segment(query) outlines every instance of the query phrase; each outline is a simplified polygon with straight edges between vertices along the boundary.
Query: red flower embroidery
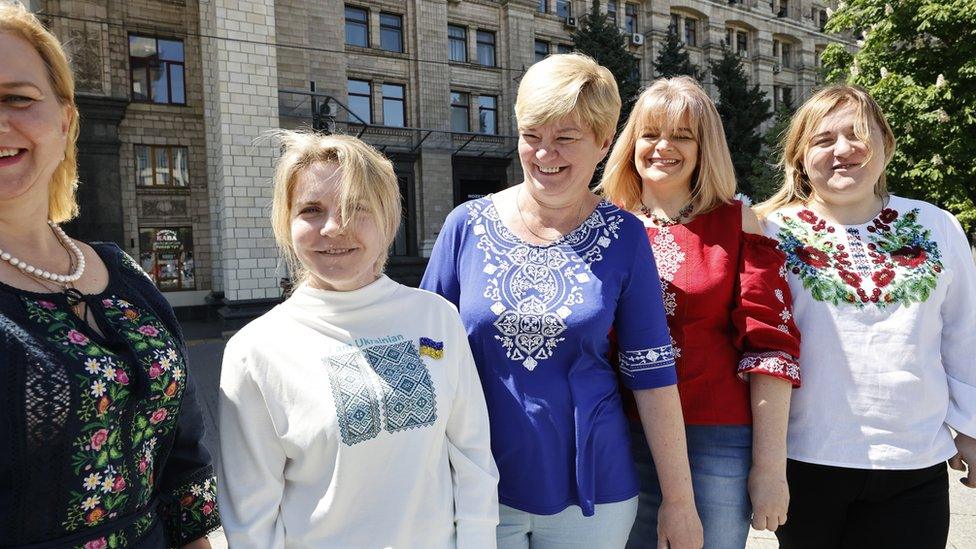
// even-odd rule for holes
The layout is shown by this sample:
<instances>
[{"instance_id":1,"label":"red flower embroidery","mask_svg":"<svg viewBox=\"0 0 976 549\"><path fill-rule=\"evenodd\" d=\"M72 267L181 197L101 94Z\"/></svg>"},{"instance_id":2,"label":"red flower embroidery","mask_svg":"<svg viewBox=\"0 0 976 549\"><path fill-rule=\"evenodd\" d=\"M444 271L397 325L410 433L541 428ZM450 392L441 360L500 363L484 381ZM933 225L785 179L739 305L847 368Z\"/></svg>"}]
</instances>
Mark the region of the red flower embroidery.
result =
<instances>
[{"instance_id":1,"label":"red flower embroidery","mask_svg":"<svg viewBox=\"0 0 976 549\"><path fill-rule=\"evenodd\" d=\"M206 501L202 506L201 510L204 515L208 515L212 513L214 507L214 503L211 501Z\"/></svg>"},{"instance_id":2,"label":"red flower embroidery","mask_svg":"<svg viewBox=\"0 0 976 549\"><path fill-rule=\"evenodd\" d=\"M840 277L844 282L853 287L859 287L861 283L861 279L859 275L850 271L843 270L839 270L838 273Z\"/></svg>"},{"instance_id":3,"label":"red flower embroidery","mask_svg":"<svg viewBox=\"0 0 976 549\"><path fill-rule=\"evenodd\" d=\"M124 371L118 370L116 374L115 380L122 385L127 385L129 382L128 376Z\"/></svg>"},{"instance_id":4,"label":"red flower embroidery","mask_svg":"<svg viewBox=\"0 0 976 549\"><path fill-rule=\"evenodd\" d=\"M142 334L146 336L152 337L156 337L159 333L157 329L150 325L143 325L138 328L137 331Z\"/></svg>"},{"instance_id":5,"label":"red flower embroidery","mask_svg":"<svg viewBox=\"0 0 976 549\"><path fill-rule=\"evenodd\" d=\"M41 307L47 310L52 310L56 308L56 306L54 303L47 301L38 301L37 304Z\"/></svg>"},{"instance_id":6,"label":"red flower embroidery","mask_svg":"<svg viewBox=\"0 0 976 549\"><path fill-rule=\"evenodd\" d=\"M115 492L120 492L126 488L126 482L122 476L116 476L114 480L112 491Z\"/></svg>"},{"instance_id":7,"label":"red flower embroidery","mask_svg":"<svg viewBox=\"0 0 976 549\"><path fill-rule=\"evenodd\" d=\"M171 397L175 395L177 388L177 383L173 380L167 387L164 391L164 395L167 397Z\"/></svg>"},{"instance_id":8,"label":"red flower embroidery","mask_svg":"<svg viewBox=\"0 0 976 549\"><path fill-rule=\"evenodd\" d=\"M898 216L898 212L896 210L889 208L885 208L880 214L880 221L886 224L893 222Z\"/></svg>"},{"instance_id":9,"label":"red flower embroidery","mask_svg":"<svg viewBox=\"0 0 976 549\"><path fill-rule=\"evenodd\" d=\"M92 524L96 523L102 519L105 515L105 511L100 507L96 507L87 515L85 519L87 523Z\"/></svg>"},{"instance_id":10,"label":"red flower embroidery","mask_svg":"<svg viewBox=\"0 0 976 549\"><path fill-rule=\"evenodd\" d=\"M108 545L105 537L103 537L87 542L83 547L83 549L107 549Z\"/></svg>"},{"instance_id":11,"label":"red flower embroidery","mask_svg":"<svg viewBox=\"0 0 976 549\"><path fill-rule=\"evenodd\" d=\"M150 422L155 425L165 420L168 415L167 409L160 408L155 411L150 418Z\"/></svg>"},{"instance_id":12,"label":"red flower embroidery","mask_svg":"<svg viewBox=\"0 0 976 549\"><path fill-rule=\"evenodd\" d=\"M161 365L157 362L153 362L151 366L149 371L149 375L150 379L156 379L162 374L162 370Z\"/></svg>"},{"instance_id":13,"label":"red flower embroidery","mask_svg":"<svg viewBox=\"0 0 976 549\"><path fill-rule=\"evenodd\" d=\"M91 435L91 445L94 450L98 451L107 441L109 433L107 429L100 429Z\"/></svg>"},{"instance_id":14,"label":"red flower embroidery","mask_svg":"<svg viewBox=\"0 0 976 549\"><path fill-rule=\"evenodd\" d=\"M795 252L803 262L815 268L821 268L826 267L829 263L829 258L825 253L810 246L806 246L804 247L797 247Z\"/></svg>"},{"instance_id":15,"label":"red flower embroidery","mask_svg":"<svg viewBox=\"0 0 976 549\"><path fill-rule=\"evenodd\" d=\"M67 335L70 342L77 345L85 345L89 342L89 338L80 332L74 329L70 329Z\"/></svg>"},{"instance_id":16,"label":"red flower embroidery","mask_svg":"<svg viewBox=\"0 0 976 549\"><path fill-rule=\"evenodd\" d=\"M918 246L904 246L890 253L893 261L903 267L914 268L923 263L927 258L927 254L925 250Z\"/></svg>"},{"instance_id":17,"label":"red flower embroidery","mask_svg":"<svg viewBox=\"0 0 976 549\"><path fill-rule=\"evenodd\" d=\"M816 223L818 219L816 215L812 211L808 210L801 210L797 215L798 218L810 224Z\"/></svg>"},{"instance_id":18,"label":"red flower embroidery","mask_svg":"<svg viewBox=\"0 0 976 549\"><path fill-rule=\"evenodd\" d=\"M875 294L879 294L880 292L879 288L885 287L895 278L895 271L886 268L872 274L872 279L877 287L875 290Z\"/></svg>"},{"instance_id":19,"label":"red flower embroidery","mask_svg":"<svg viewBox=\"0 0 976 549\"><path fill-rule=\"evenodd\" d=\"M142 458L141 458L138 464L138 469L141 474L144 474L148 468L148 463L145 457L144 457Z\"/></svg>"}]
</instances>

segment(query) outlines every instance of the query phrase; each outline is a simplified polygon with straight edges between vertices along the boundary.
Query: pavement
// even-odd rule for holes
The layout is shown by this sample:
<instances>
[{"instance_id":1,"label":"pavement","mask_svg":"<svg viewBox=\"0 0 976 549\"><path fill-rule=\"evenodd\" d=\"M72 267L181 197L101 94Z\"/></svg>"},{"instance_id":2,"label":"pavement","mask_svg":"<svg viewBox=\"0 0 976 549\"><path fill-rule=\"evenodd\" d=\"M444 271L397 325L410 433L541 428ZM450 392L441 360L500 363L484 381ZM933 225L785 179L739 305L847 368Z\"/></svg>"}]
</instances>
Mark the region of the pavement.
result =
<instances>
[{"instance_id":1,"label":"pavement","mask_svg":"<svg viewBox=\"0 0 976 549\"><path fill-rule=\"evenodd\" d=\"M207 433L203 442L215 459L219 459L217 449L217 399L222 355L228 334L222 333L216 323L200 321L183 322L189 354L191 371L197 387L197 395L203 410ZM959 481L963 474L950 468L950 530L947 549L976 549L976 489L967 489ZM753 530L750 534L746 549L770 549L778 547L775 535L767 531L758 532ZM209 536L214 549L227 549L227 544L222 531L218 530Z\"/></svg>"}]
</instances>

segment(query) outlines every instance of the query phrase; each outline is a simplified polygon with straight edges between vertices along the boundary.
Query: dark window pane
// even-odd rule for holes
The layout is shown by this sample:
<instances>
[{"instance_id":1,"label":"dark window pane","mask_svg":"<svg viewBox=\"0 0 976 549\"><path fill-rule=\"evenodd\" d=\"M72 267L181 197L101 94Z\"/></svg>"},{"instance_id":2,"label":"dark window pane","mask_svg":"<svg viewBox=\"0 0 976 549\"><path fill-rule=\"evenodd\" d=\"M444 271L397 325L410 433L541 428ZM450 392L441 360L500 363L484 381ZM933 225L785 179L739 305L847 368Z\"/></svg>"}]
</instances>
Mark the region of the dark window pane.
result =
<instances>
[{"instance_id":1,"label":"dark window pane","mask_svg":"<svg viewBox=\"0 0 976 549\"><path fill-rule=\"evenodd\" d=\"M638 9L636 5L628 2L625 6L625 28L627 33L637 33L638 31L637 17L638 13Z\"/></svg>"},{"instance_id":2,"label":"dark window pane","mask_svg":"<svg viewBox=\"0 0 976 549\"><path fill-rule=\"evenodd\" d=\"M537 40L535 42L535 61L540 61L546 58L549 54L549 50L550 46L548 42Z\"/></svg>"},{"instance_id":3,"label":"dark window pane","mask_svg":"<svg viewBox=\"0 0 976 549\"><path fill-rule=\"evenodd\" d=\"M479 96L479 132L487 134L497 134L497 98L493 96Z\"/></svg>"},{"instance_id":4,"label":"dark window pane","mask_svg":"<svg viewBox=\"0 0 976 549\"><path fill-rule=\"evenodd\" d=\"M184 49L182 41L164 40L160 39L158 42L159 56L161 60L168 61L184 62Z\"/></svg>"},{"instance_id":5,"label":"dark window pane","mask_svg":"<svg viewBox=\"0 0 976 549\"><path fill-rule=\"evenodd\" d=\"M737 48L740 53L748 53L748 41L747 34L742 32L737 32Z\"/></svg>"},{"instance_id":6,"label":"dark window pane","mask_svg":"<svg viewBox=\"0 0 976 549\"><path fill-rule=\"evenodd\" d=\"M349 7L345 7L345 24L346 44L364 47L368 47L368 14L366 10Z\"/></svg>"},{"instance_id":7,"label":"dark window pane","mask_svg":"<svg viewBox=\"0 0 976 549\"><path fill-rule=\"evenodd\" d=\"M463 132L468 132L470 127L468 119L469 109L469 97L467 93L459 92L451 92L451 125L452 131Z\"/></svg>"},{"instance_id":8,"label":"dark window pane","mask_svg":"<svg viewBox=\"0 0 976 549\"><path fill-rule=\"evenodd\" d=\"M399 15L389 14L380 14L380 34L381 48L388 51L399 52L403 52L402 37L402 19Z\"/></svg>"},{"instance_id":9,"label":"dark window pane","mask_svg":"<svg viewBox=\"0 0 976 549\"><path fill-rule=\"evenodd\" d=\"M156 103L169 103L168 77L165 70L165 66L161 67L150 67L150 74L152 94L152 101Z\"/></svg>"},{"instance_id":10,"label":"dark window pane","mask_svg":"<svg viewBox=\"0 0 976 549\"><path fill-rule=\"evenodd\" d=\"M139 186L151 186L153 182L152 164L150 156L150 147L137 144L134 148L136 165L136 184Z\"/></svg>"},{"instance_id":11,"label":"dark window pane","mask_svg":"<svg viewBox=\"0 0 976 549\"><path fill-rule=\"evenodd\" d=\"M478 63L482 65L492 67L496 66L495 59L495 37L494 33L486 31L477 31L477 47Z\"/></svg>"},{"instance_id":12,"label":"dark window pane","mask_svg":"<svg viewBox=\"0 0 976 549\"><path fill-rule=\"evenodd\" d=\"M563 18L572 17L572 9L571 2L567 0L556 0L556 15Z\"/></svg>"},{"instance_id":13,"label":"dark window pane","mask_svg":"<svg viewBox=\"0 0 976 549\"><path fill-rule=\"evenodd\" d=\"M169 169L170 164L169 159L169 149L166 147L154 147L155 165L155 184L165 186L170 184L170 176Z\"/></svg>"},{"instance_id":14,"label":"dark window pane","mask_svg":"<svg viewBox=\"0 0 976 549\"><path fill-rule=\"evenodd\" d=\"M402 20L401 16L394 14L386 14L384 13L380 15L380 25L386 27L399 29L402 28Z\"/></svg>"},{"instance_id":15,"label":"dark window pane","mask_svg":"<svg viewBox=\"0 0 976 549\"><path fill-rule=\"evenodd\" d=\"M690 46L696 46L696 20L689 18L685 18L685 43Z\"/></svg>"},{"instance_id":16,"label":"dark window pane","mask_svg":"<svg viewBox=\"0 0 976 549\"><path fill-rule=\"evenodd\" d=\"M608 0L606 6L607 4L607 15L611 22L615 25L617 24L617 4L616 0Z\"/></svg>"},{"instance_id":17,"label":"dark window pane","mask_svg":"<svg viewBox=\"0 0 976 549\"><path fill-rule=\"evenodd\" d=\"M172 184L181 187L185 187L189 185L187 148L183 147L172 147L173 159L173 164L172 173L173 179Z\"/></svg>"},{"instance_id":18,"label":"dark window pane","mask_svg":"<svg viewBox=\"0 0 976 549\"><path fill-rule=\"evenodd\" d=\"M465 28L452 25L448 25L449 49L449 59L452 61L463 62L467 62L467 53L466 30Z\"/></svg>"},{"instance_id":19,"label":"dark window pane","mask_svg":"<svg viewBox=\"0 0 976 549\"><path fill-rule=\"evenodd\" d=\"M569 45L563 44L558 44L557 47L557 53L562 54L570 53L573 51L573 47Z\"/></svg>"},{"instance_id":20,"label":"dark window pane","mask_svg":"<svg viewBox=\"0 0 976 549\"><path fill-rule=\"evenodd\" d=\"M148 71L146 66L134 66L132 72L132 98L136 101L149 101L149 80Z\"/></svg>"},{"instance_id":21,"label":"dark window pane","mask_svg":"<svg viewBox=\"0 0 976 549\"><path fill-rule=\"evenodd\" d=\"M547 0L539 0L537 6L537 11L540 13L546 13L547 11Z\"/></svg>"},{"instance_id":22,"label":"dark window pane","mask_svg":"<svg viewBox=\"0 0 976 549\"><path fill-rule=\"evenodd\" d=\"M170 70L172 98L172 103L181 104L185 104L184 66L182 65L171 65Z\"/></svg>"}]
</instances>

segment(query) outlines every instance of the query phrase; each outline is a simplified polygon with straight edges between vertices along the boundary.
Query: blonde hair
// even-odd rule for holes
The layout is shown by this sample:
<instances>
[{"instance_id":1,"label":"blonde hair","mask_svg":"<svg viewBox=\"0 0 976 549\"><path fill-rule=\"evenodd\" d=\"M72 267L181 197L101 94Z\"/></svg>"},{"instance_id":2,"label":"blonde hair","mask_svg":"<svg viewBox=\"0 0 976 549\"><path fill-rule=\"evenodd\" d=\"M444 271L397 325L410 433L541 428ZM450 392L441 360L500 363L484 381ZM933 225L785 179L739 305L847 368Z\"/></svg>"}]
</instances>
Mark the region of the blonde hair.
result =
<instances>
[{"instance_id":1,"label":"blonde hair","mask_svg":"<svg viewBox=\"0 0 976 549\"><path fill-rule=\"evenodd\" d=\"M642 180L634 161L636 143L647 129L654 129L673 136L683 116L688 115L690 129L698 145L698 156L691 184L693 215L703 214L733 199L736 187L735 175L727 144L721 119L713 102L695 80L686 76L655 80L638 98L627 121L611 152L598 190L612 202L627 210L637 210L641 207Z\"/></svg>"},{"instance_id":2,"label":"blonde hair","mask_svg":"<svg viewBox=\"0 0 976 549\"><path fill-rule=\"evenodd\" d=\"M338 166L338 179L339 212L344 228L354 223L360 213L356 207L365 203L369 215L375 215L384 240L382 249L387 250L392 243L401 222L401 201L398 184L391 162L373 147L354 137L342 135L325 135L309 131L293 131L281 130L273 134L282 144L282 154L277 162L274 179L271 221L276 241L291 269L295 283L305 281L309 271L299 260L293 244L291 230L292 202L299 175L316 162L333 163ZM374 267L375 274L382 274L388 254L385 250Z\"/></svg>"},{"instance_id":3,"label":"blonde hair","mask_svg":"<svg viewBox=\"0 0 976 549\"><path fill-rule=\"evenodd\" d=\"M593 130L599 144L614 136L621 105L617 84L611 72L589 57L581 54L572 53L552 55L532 65L524 75L519 86L515 106L515 112L519 129L541 126L571 115Z\"/></svg>"},{"instance_id":4,"label":"blonde hair","mask_svg":"<svg viewBox=\"0 0 976 549\"><path fill-rule=\"evenodd\" d=\"M876 122L881 132L885 165L893 158L896 143L893 132L880 107L864 88L848 85L833 85L819 91L809 98L794 114L783 139L783 155L780 162L785 174L783 185L772 197L755 207L758 216L763 217L780 208L809 201L813 190L806 173L803 162L811 137L825 117L837 109L851 104L855 108L854 135L867 145L871 140L871 121ZM879 197L887 194L886 178L883 170L874 190ZM870 161L877 152L869 149L865 163Z\"/></svg>"},{"instance_id":5,"label":"blonde hair","mask_svg":"<svg viewBox=\"0 0 976 549\"><path fill-rule=\"evenodd\" d=\"M69 221L78 215L78 205L76 199L76 192L78 184L77 161L77 141L79 133L79 114L75 103L74 86L74 78L66 55L58 39L43 26L41 22L20 3L0 0L0 32L10 33L27 41L37 52L45 64L49 83L59 104L67 109L69 117L69 123L63 158L52 174L48 195L49 220L59 223Z\"/></svg>"}]
</instances>

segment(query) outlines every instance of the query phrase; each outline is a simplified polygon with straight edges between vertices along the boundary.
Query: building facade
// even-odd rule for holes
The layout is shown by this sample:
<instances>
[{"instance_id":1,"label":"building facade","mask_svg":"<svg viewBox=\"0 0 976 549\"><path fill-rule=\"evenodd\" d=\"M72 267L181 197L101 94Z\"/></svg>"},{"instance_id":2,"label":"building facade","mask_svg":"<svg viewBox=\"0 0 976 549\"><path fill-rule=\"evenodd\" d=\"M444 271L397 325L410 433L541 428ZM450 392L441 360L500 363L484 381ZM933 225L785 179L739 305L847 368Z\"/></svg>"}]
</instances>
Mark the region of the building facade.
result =
<instances>
[{"instance_id":1,"label":"building facade","mask_svg":"<svg viewBox=\"0 0 976 549\"><path fill-rule=\"evenodd\" d=\"M404 202L404 222L391 250L390 270L402 279L414 282L448 212L459 203L521 181L513 104L520 77L530 65L549 54L572 51L571 34L591 7L591 1L544 0L36 0L28 3L66 44L77 74L83 133L80 142L82 214L71 229L82 238L116 241L143 265L175 306L202 305L208 298L223 305L226 316L246 315L281 297L280 280L288 275L276 251L268 219L275 145L267 134L277 128L307 127L357 135L381 149L394 163ZM850 38L823 34L829 6L822 0L695 0L601 1L601 9L614 19L639 63L642 82L654 80L652 64L670 27L678 33L695 63L702 67L719 57L724 43L742 56L748 76L777 102L799 102L818 84L820 53L830 41L851 42Z\"/></svg>"}]
</instances>

